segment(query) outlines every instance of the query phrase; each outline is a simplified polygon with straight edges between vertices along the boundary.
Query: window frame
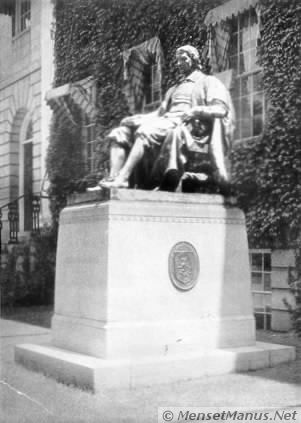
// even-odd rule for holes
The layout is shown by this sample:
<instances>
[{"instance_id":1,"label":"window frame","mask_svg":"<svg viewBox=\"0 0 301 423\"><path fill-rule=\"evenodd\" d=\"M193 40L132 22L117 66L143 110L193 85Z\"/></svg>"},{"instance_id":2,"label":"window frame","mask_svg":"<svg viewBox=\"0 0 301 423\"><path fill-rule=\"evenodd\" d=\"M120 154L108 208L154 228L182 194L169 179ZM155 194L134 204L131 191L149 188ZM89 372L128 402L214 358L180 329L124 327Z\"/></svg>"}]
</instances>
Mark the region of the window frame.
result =
<instances>
[{"instance_id":1,"label":"window frame","mask_svg":"<svg viewBox=\"0 0 301 423\"><path fill-rule=\"evenodd\" d=\"M91 173L95 171L96 167L95 158L96 146L97 142L96 129L96 123L90 120L88 116L84 113L82 124L82 134L84 142L84 154L87 171Z\"/></svg>"},{"instance_id":2,"label":"window frame","mask_svg":"<svg viewBox=\"0 0 301 423\"><path fill-rule=\"evenodd\" d=\"M263 329L271 329L272 309L272 284L271 286L272 278L272 254L270 249L249 249L250 266L251 284L251 288L253 303L253 310L257 325L259 325L258 320L263 318ZM261 285L262 289L254 289L253 274L261 274ZM256 255L261 254L261 269L253 269L253 256ZM255 297L261 296L263 299L263 310L256 309L255 304ZM270 268L268 271L265 267L264 259L264 255L270 255ZM270 289L265 289L265 284L264 277L266 274L270 274ZM266 297L270 297L268 301L266 302Z\"/></svg>"},{"instance_id":3,"label":"window frame","mask_svg":"<svg viewBox=\"0 0 301 423\"><path fill-rule=\"evenodd\" d=\"M257 16L254 8L251 7L242 13L238 13L234 16L231 17L231 26L232 28L231 39L230 43L233 43L234 38L236 46L234 55L230 50L229 53L229 68L233 70L234 76L231 91L230 89L231 95L236 111L243 111L243 100L248 101L250 110L249 115L249 119L244 119L250 121L247 129L251 132L247 135L243 135L243 116L237 120L234 138L234 143L246 142L260 137L263 133L266 114L266 100L264 91L262 86L255 91L254 88L254 75L261 75L262 78L263 71L262 67L257 64L251 62L251 51L255 49L255 58L256 56L256 39L250 39L248 48L243 50L242 34L244 26L242 24L242 20L245 19L246 13L248 13L248 31L250 31L252 21L252 17L251 13L253 13L253 18ZM247 52L250 69L247 71L241 71L241 67L240 63L241 57L245 60L244 56ZM243 79L249 79L251 83L251 87L248 93L242 93L242 83ZM256 96L261 99L261 113L254 113ZM255 121L256 117L261 119L261 127L260 132L255 132ZM233 66L233 58L236 57L235 66ZM255 25L258 25L257 19L254 19ZM238 95L235 96L234 91L238 91ZM232 30L235 27L235 31Z\"/></svg>"},{"instance_id":4,"label":"window frame","mask_svg":"<svg viewBox=\"0 0 301 423\"><path fill-rule=\"evenodd\" d=\"M143 107L143 112L150 112L156 110L160 105L162 101L162 74L159 69L158 63L154 63L149 65L150 71L150 81L147 88L149 89L150 99L149 103L147 100L147 95L146 91L144 94ZM159 93L159 97L156 101L155 97L156 93Z\"/></svg>"},{"instance_id":5,"label":"window frame","mask_svg":"<svg viewBox=\"0 0 301 423\"><path fill-rule=\"evenodd\" d=\"M12 38L14 39L26 32L30 30L31 26L31 15L32 17L31 8L31 0L15 0L14 3L12 10ZM23 5L28 6L25 11L22 11L22 7ZM28 24L26 24L26 19L28 19Z\"/></svg>"}]
</instances>

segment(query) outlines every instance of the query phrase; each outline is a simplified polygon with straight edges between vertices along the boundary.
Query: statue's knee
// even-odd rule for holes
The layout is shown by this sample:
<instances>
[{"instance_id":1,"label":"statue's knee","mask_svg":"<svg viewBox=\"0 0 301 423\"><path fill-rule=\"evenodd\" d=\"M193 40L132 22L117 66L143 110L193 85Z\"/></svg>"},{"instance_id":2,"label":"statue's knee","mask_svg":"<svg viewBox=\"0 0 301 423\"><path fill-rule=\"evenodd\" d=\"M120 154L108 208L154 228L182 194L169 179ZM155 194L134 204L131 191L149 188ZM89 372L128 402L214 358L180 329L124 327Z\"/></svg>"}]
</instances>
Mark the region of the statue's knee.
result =
<instances>
[{"instance_id":1,"label":"statue's knee","mask_svg":"<svg viewBox=\"0 0 301 423\"><path fill-rule=\"evenodd\" d=\"M150 143L151 137L151 133L143 128L139 129L135 135L135 144L141 148L145 149L150 147L151 145L151 141Z\"/></svg>"},{"instance_id":2,"label":"statue's knee","mask_svg":"<svg viewBox=\"0 0 301 423\"><path fill-rule=\"evenodd\" d=\"M143 138L149 135L150 132L148 126L146 125L141 125L137 130L135 136L136 136L136 140L139 139Z\"/></svg>"},{"instance_id":3,"label":"statue's knee","mask_svg":"<svg viewBox=\"0 0 301 423\"><path fill-rule=\"evenodd\" d=\"M125 127L121 126L121 127L114 128L114 129L110 131L106 138L111 144L111 146L115 146L130 147L132 143L132 134L130 128Z\"/></svg>"}]
</instances>

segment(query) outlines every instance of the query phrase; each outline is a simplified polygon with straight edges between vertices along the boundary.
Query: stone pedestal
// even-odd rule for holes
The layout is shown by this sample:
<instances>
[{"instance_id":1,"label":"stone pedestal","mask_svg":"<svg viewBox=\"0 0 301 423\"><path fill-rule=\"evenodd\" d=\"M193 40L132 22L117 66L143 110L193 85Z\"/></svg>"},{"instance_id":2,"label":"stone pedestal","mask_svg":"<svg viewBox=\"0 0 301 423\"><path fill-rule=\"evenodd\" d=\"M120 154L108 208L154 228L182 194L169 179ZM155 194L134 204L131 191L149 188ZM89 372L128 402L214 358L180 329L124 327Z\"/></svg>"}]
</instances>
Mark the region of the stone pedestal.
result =
<instances>
[{"instance_id":1,"label":"stone pedestal","mask_svg":"<svg viewBox=\"0 0 301 423\"><path fill-rule=\"evenodd\" d=\"M240 210L226 205L222 196L181 194L127 190L114 190L98 193L73 196L61 214L57 258L55 302L55 312L52 323L52 346L17 346L16 351L17 361L63 380L96 389L100 387L125 386L191 378L207 374L260 368L294 358L294 349L282 346L278 348L255 344L255 327L252 307L248 250L244 216Z\"/></svg>"}]
</instances>

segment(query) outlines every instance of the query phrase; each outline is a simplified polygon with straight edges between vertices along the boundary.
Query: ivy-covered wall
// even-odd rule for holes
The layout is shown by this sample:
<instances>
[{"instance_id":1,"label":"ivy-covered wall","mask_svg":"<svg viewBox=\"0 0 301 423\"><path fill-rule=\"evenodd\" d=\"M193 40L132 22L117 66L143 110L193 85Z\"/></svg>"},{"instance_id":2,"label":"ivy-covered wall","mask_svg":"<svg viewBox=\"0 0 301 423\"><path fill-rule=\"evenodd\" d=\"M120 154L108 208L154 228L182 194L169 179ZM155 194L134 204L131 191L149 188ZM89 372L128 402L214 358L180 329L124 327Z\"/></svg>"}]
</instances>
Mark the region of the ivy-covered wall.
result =
<instances>
[{"instance_id":1,"label":"ivy-covered wall","mask_svg":"<svg viewBox=\"0 0 301 423\"><path fill-rule=\"evenodd\" d=\"M236 145L232 153L233 174L238 193L239 202L246 212L248 229L252 246L275 245L284 245L299 226L300 203L301 141L301 125L300 112L301 96L300 41L301 33L300 4L299 0L259 0L262 8L261 44L259 50L259 61L263 69L267 106L266 124L263 136L255 141ZM155 36L160 37L165 57L165 64L163 80L163 92L174 83L176 76L174 52L177 47L189 43L201 49L206 41L206 31L203 24L207 11L226 0L58 0L56 7L56 29L55 44L56 66L55 86L77 81L89 75L96 79L98 91L97 104L99 111L97 119L97 130L99 142L99 172L105 168L107 159L107 147L103 141L104 134L129 113L123 94L122 54L124 50ZM54 218L64 202L68 192L85 186L85 172L80 153L79 131L55 122L48 157L48 167L51 185L51 193L54 199L53 206ZM89 175L93 179L100 175Z\"/></svg>"},{"instance_id":2,"label":"ivy-covered wall","mask_svg":"<svg viewBox=\"0 0 301 423\"><path fill-rule=\"evenodd\" d=\"M282 0L262 0L262 17L261 40L258 57L259 63L263 69L263 76L265 95L267 105L264 134L254 142L240 145L234 149L232 161L235 181L238 189L240 202L247 212L247 222L250 241L252 246L287 247L292 246L298 235L300 226L301 204L301 70L300 66L301 26L301 3L297 0L288 1Z\"/></svg>"}]
</instances>

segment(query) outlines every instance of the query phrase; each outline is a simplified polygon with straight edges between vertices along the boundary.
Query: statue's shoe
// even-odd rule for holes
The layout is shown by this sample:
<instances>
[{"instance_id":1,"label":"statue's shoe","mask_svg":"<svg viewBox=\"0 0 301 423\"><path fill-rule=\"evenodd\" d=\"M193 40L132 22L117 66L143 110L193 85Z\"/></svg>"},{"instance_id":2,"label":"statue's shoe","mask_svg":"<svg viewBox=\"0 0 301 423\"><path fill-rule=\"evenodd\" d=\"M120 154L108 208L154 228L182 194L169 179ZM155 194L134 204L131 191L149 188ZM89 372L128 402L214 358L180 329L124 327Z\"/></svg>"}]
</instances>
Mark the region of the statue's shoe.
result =
<instances>
[{"instance_id":1,"label":"statue's shoe","mask_svg":"<svg viewBox=\"0 0 301 423\"><path fill-rule=\"evenodd\" d=\"M106 183L110 183L114 181L114 178L110 177L105 177L107 178L104 178L97 183L98 184L92 187L88 187L87 190L87 191L92 192L98 191L102 189Z\"/></svg>"},{"instance_id":2,"label":"statue's shoe","mask_svg":"<svg viewBox=\"0 0 301 423\"><path fill-rule=\"evenodd\" d=\"M91 192L99 191L103 188L101 186L97 185L96 186L90 187L87 188L86 191Z\"/></svg>"},{"instance_id":3,"label":"statue's shoe","mask_svg":"<svg viewBox=\"0 0 301 423\"><path fill-rule=\"evenodd\" d=\"M107 180L105 181L103 180L99 182L99 186L102 188L108 188L106 189L115 188L128 188L129 186L129 185L128 181L118 180L118 178L115 178L117 179L111 181Z\"/></svg>"}]
</instances>

